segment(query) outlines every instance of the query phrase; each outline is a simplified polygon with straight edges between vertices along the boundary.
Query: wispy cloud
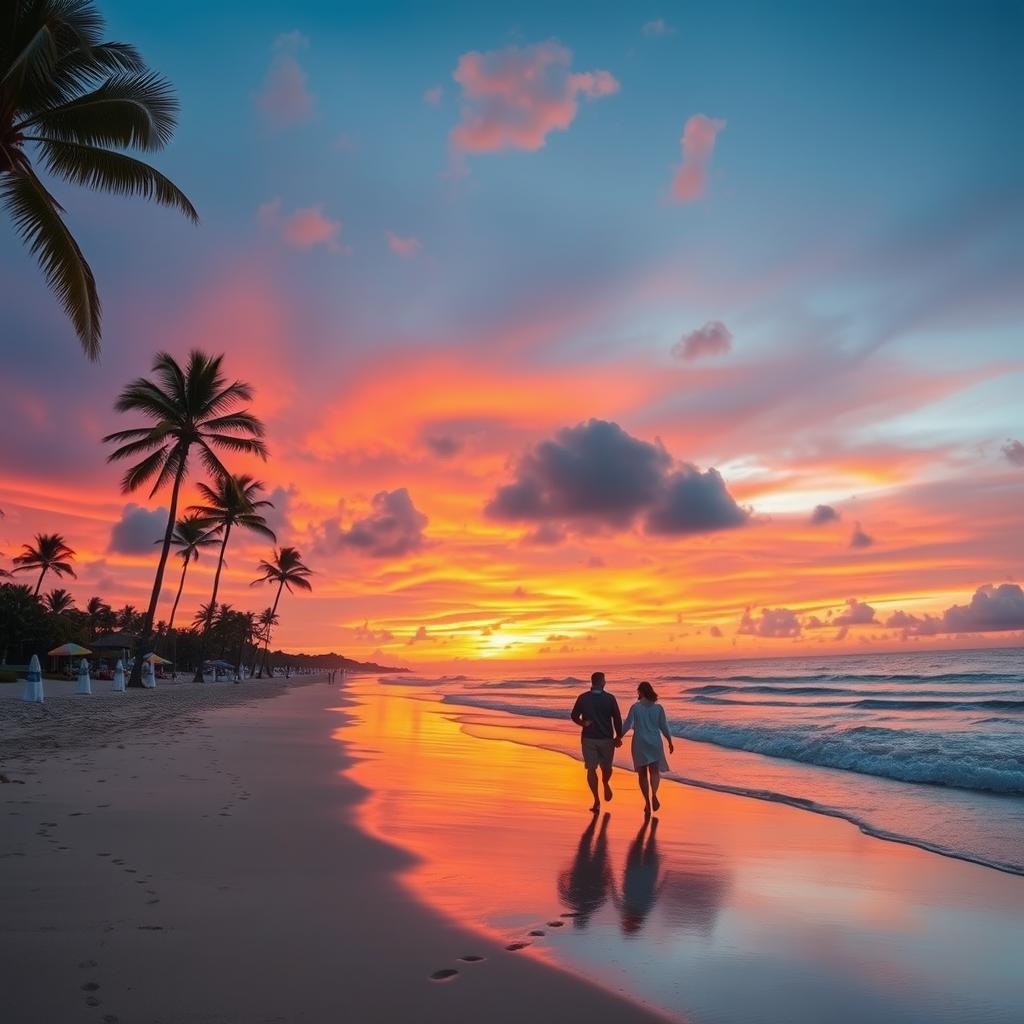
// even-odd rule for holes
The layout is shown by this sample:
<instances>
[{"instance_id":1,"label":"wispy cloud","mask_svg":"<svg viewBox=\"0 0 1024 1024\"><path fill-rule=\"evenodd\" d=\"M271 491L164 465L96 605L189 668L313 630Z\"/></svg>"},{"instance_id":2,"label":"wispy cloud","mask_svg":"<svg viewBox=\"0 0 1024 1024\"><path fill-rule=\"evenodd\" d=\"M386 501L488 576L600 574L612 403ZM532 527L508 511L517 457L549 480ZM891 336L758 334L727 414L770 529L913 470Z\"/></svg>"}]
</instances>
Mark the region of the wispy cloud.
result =
<instances>
[{"instance_id":1,"label":"wispy cloud","mask_svg":"<svg viewBox=\"0 0 1024 1024\"><path fill-rule=\"evenodd\" d=\"M311 120L315 109L315 97L307 86L308 78L297 58L298 53L309 46L309 38L295 30L278 36L274 43L274 57L262 89L257 95L257 104L266 121L273 127L279 129Z\"/></svg>"},{"instance_id":2,"label":"wispy cloud","mask_svg":"<svg viewBox=\"0 0 1024 1024\"><path fill-rule=\"evenodd\" d=\"M324 213L322 204L306 208L299 208L288 214L283 213L280 199L276 198L258 207L258 220L264 228L274 231L290 246L300 249L308 249L321 244L333 252L339 249L339 237L342 230L342 221L328 218Z\"/></svg>"}]
</instances>

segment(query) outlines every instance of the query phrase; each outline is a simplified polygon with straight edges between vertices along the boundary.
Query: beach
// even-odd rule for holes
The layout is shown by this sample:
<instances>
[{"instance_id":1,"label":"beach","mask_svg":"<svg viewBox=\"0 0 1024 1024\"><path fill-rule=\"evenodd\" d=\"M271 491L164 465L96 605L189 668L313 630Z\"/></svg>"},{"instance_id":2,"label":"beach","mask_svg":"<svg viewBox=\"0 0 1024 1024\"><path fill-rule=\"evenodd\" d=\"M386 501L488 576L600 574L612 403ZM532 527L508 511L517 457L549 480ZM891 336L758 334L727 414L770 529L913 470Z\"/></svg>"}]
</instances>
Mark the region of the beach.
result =
<instances>
[{"instance_id":1,"label":"beach","mask_svg":"<svg viewBox=\"0 0 1024 1024\"><path fill-rule=\"evenodd\" d=\"M0 696L4 772L0 943L9 1018L14 1021L181 1022L462 1020L797 1021L1016 1021L1024 987L1012 963L1023 938L1024 885L1019 877L862 834L850 823L771 802L665 782L659 819L645 827L632 774L618 771L609 816L591 817L580 764L565 752L538 747L513 715L446 706L429 687L357 677L340 690L320 682L166 687L119 698L144 708L130 727L112 733L80 723L121 713L106 696L51 701L65 732L33 738L15 694ZM25 737L12 757L8 744L16 734Z\"/></svg>"}]
</instances>

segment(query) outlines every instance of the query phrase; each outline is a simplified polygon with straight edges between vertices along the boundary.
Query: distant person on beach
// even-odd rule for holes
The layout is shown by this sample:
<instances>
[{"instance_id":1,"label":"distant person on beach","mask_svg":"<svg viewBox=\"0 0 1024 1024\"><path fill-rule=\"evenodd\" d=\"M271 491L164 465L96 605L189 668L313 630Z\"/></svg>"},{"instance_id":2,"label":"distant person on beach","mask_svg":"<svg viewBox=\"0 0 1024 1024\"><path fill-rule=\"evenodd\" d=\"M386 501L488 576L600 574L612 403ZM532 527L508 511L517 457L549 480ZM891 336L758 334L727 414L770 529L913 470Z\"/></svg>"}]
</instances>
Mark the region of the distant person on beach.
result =
<instances>
[{"instance_id":1,"label":"distant person on beach","mask_svg":"<svg viewBox=\"0 0 1024 1024\"><path fill-rule=\"evenodd\" d=\"M597 814L600 810L600 803L597 770L601 769L605 801L612 801L613 793L610 785L613 763L614 749L621 744L623 729L620 711L615 697L605 691L606 680L603 672L594 672L591 677L591 689L577 698L571 713L571 720L581 727L581 746L588 784L594 799L591 811Z\"/></svg>"},{"instance_id":2,"label":"distant person on beach","mask_svg":"<svg viewBox=\"0 0 1024 1024\"><path fill-rule=\"evenodd\" d=\"M669 731L663 706L658 703L658 696L649 682L643 681L637 688L638 699L630 709L622 730L623 735L633 729L631 752L638 776L639 786L645 801L645 817L661 809L657 794L660 783L660 772L670 770L664 753L662 736L668 741L669 752L674 752L672 737Z\"/></svg>"}]
</instances>

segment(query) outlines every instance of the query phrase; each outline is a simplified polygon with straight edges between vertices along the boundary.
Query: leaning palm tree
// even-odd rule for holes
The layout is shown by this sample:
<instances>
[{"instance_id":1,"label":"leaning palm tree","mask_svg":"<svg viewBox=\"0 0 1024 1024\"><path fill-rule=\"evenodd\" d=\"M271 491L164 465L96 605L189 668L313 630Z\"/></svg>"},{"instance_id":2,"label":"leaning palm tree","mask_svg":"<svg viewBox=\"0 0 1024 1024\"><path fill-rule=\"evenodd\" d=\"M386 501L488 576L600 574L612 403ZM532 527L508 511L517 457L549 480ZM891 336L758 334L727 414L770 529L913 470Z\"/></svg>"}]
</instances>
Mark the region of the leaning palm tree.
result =
<instances>
[{"instance_id":1,"label":"leaning palm tree","mask_svg":"<svg viewBox=\"0 0 1024 1024\"><path fill-rule=\"evenodd\" d=\"M59 615L72 609L75 604L75 599L68 591L62 588L55 588L45 595L44 599L44 603L48 611L55 615Z\"/></svg>"},{"instance_id":2,"label":"leaning palm tree","mask_svg":"<svg viewBox=\"0 0 1024 1024\"><path fill-rule=\"evenodd\" d=\"M172 536L172 542L177 548L176 554L182 559L182 571L177 592L172 607L166 630L168 634L172 630L188 567L190 563L198 560L202 548L215 545L218 541L203 527L201 518L196 512L183 517L176 522Z\"/></svg>"},{"instance_id":3,"label":"leaning palm tree","mask_svg":"<svg viewBox=\"0 0 1024 1024\"><path fill-rule=\"evenodd\" d=\"M149 426L116 432L103 438L120 446L108 456L108 462L146 455L123 475L122 490L129 494L153 479L151 497L168 482L172 484L169 514L153 588L143 624L141 647L151 632L174 530L181 484L188 474L191 449L197 449L201 463L215 479L228 474L216 452L226 451L267 457L263 423L246 409L238 409L238 403L252 400L252 386L238 381L228 383L221 370L222 356L212 357L193 350L184 369L167 353L158 354L153 365L156 382L139 377L122 392L114 408L122 412L138 412L151 422ZM141 659L137 657L129 685L141 686Z\"/></svg>"},{"instance_id":4,"label":"leaning palm tree","mask_svg":"<svg viewBox=\"0 0 1024 1024\"><path fill-rule=\"evenodd\" d=\"M70 563L74 559L75 551L67 546L61 534L36 534L35 545L24 544L21 555L15 556L12 560L16 567L15 572L40 570L33 594L38 595L45 575L51 571L58 577L69 575L76 579L76 575Z\"/></svg>"},{"instance_id":5,"label":"leaning palm tree","mask_svg":"<svg viewBox=\"0 0 1024 1024\"><path fill-rule=\"evenodd\" d=\"M221 545L210 604L211 609L215 610L225 552L234 526L253 531L276 541L276 536L259 510L273 507L273 503L259 497L266 485L246 474L234 475L225 473L216 480L215 488L201 482L197 488L206 503L192 506L190 510L199 516L204 528L220 535ZM205 635L209 628L209 620L204 627L201 639L199 664L196 671L196 682L202 682L202 659Z\"/></svg>"},{"instance_id":6,"label":"leaning palm tree","mask_svg":"<svg viewBox=\"0 0 1024 1024\"><path fill-rule=\"evenodd\" d=\"M93 0L5 0L0 6L0 200L74 325L82 347L91 360L99 356L101 328L100 303L93 274L79 246L61 216L63 208L37 175L39 164L51 175L76 185L122 195L137 195L180 210L195 223L199 217L182 190L150 165L116 150L159 150L169 142L175 130L178 107L170 82L148 69L139 52L130 44L102 41L104 22Z\"/></svg>"},{"instance_id":7,"label":"leaning palm tree","mask_svg":"<svg viewBox=\"0 0 1024 1024\"><path fill-rule=\"evenodd\" d=\"M261 560L258 567L262 574L251 585L262 583L277 583L277 590L270 614L271 621L275 620L278 604L282 591L286 586L291 594L293 586L306 591L313 590L307 578L313 573L301 560L301 555L295 547L282 547L279 551L275 550L273 561ZM264 651L259 673L261 679L267 662L271 630L268 625L264 635Z\"/></svg>"}]
</instances>

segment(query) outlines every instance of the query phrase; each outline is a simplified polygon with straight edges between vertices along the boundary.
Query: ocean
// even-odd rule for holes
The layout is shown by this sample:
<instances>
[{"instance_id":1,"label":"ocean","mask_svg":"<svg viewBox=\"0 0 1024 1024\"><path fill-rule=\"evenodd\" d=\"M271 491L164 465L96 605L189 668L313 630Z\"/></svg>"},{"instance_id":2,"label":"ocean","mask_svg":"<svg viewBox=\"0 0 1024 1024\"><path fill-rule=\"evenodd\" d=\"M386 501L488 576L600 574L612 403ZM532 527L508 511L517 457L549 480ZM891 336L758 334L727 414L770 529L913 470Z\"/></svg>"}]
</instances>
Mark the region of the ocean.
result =
<instances>
[{"instance_id":1,"label":"ocean","mask_svg":"<svg viewBox=\"0 0 1024 1024\"><path fill-rule=\"evenodd\" d=\"M677 661L603 667L625 714L640 680L649 680L658 692L677 743L670 776L682 782L780 802L848 819L866 832L1024 875L1024 649L1009 649L691 662ZM529 736L550 736L540 744L573 753L573 726L566 720L575 693L590 686L587 671L571 676L524 673L497 675L476 664L470 674L417 680L440 690L453 709L483 708L529 719Z\"/></svg>"}]
</instances>

